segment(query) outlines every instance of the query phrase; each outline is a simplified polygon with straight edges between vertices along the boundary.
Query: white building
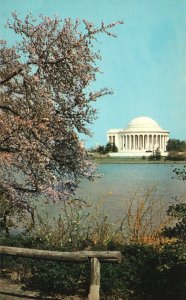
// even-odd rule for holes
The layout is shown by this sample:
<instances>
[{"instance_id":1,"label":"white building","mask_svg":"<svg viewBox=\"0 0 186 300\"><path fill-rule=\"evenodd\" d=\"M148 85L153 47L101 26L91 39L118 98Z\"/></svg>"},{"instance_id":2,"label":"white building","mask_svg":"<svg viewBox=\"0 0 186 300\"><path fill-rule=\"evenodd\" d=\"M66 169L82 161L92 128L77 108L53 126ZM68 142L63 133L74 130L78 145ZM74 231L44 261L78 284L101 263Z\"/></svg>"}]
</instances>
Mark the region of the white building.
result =
<instances>
[{"instance_id":1,"label":"white building","mask_svg":"<svg viewBox=\"0 0 186 300\"><path fill-rule=\"evenodd\" d=\"M152 119L148 117L137 117L131 121L128 125L126 129L110 129L107 133L107 141L111 143L116 145L118 149L118 153L110 153L111 156L135 156L133 157L142 156L148 156L153 154L156 149L160 150L162 156L167 156L166 147L169 137L169 131L162 129L157 122Z\"/></svg>"}]
</instances>

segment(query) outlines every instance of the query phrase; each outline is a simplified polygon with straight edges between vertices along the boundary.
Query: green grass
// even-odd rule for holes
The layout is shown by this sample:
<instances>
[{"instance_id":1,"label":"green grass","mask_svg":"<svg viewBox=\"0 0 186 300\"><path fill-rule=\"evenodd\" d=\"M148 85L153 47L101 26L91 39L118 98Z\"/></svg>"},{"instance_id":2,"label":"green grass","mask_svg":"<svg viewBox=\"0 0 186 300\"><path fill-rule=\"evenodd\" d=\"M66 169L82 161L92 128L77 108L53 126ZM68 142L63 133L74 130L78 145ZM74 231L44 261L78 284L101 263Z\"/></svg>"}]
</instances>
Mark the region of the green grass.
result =
<instances>
[{"instance_id":1,"label":"green grass","mask_svg":"<svg viewBox=\"0 0 186 300\"><path fill-rule=\"evenodd\" d=\"M94 158L94 161L98 164L172 164L175 162L171 161L165 161L165 158L163 158L159 161L151 161L147 158L144 159L140 157L132 157L134 158L126 157L102 157L98 158ZM185 161L176 161L177 164L181 164L185 163Z\"/></svg>"}]
</instances>

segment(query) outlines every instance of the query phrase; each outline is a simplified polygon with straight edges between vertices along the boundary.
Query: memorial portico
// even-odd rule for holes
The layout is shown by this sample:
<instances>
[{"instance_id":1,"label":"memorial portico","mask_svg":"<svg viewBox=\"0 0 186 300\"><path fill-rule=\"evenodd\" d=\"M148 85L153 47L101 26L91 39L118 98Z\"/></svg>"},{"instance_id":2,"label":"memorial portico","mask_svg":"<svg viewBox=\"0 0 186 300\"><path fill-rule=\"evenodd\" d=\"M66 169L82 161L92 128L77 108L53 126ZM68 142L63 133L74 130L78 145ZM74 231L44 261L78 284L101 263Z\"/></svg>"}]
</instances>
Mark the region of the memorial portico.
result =
<instances>
[{"instance_id":1,"label":"memorial portico","mask_svg":"<svg viewBox=\"0 0 186 300\"><path fill-rule=\"evenodd\" d=\"M113 155L126 156L147 156L151 155L156 149L160 149L161 155L165 156L167 155L166 148L167 143L169 138L169 132L161 128L157 122L150 118L146 117L139 117L132 120L128 125L126 129L110 129L107 133L107 138L108 142L116 145L118 149L118 153Z\"/></svg>"}]
</instances>

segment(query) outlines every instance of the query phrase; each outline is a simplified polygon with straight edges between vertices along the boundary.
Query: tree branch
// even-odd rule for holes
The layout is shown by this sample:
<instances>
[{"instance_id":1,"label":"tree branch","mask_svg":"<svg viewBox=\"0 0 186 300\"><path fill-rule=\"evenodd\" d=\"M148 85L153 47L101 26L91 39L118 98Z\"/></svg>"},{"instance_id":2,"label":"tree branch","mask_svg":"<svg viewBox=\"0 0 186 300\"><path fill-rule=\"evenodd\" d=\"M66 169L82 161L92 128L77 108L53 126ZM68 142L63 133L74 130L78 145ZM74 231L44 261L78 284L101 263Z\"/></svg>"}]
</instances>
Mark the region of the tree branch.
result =
<instances>
[{"instance_id":1,"label":"tree branch","mask_svg":"<svg viewBox=\"0 0 186 300\"><path fill-rule=\"evenodd\" d=\"M22 70L23 72L23 67L19 68L19 69L15 71L7 77L4 79L0 81L1 86L2 85L17 75L21 73Z\"/></svg>"},{"instance_id":2,"label":"tree branch","mask_svg":"<svg viewBox=\"0 0 186 300\"><path fill-rule=\"evenodd\" d=\"M20 117L19 113L18 113L11 108L11 107L4 105L0 105L0 109L9 111L13 114Z\"/></svg>"}]
</instances>

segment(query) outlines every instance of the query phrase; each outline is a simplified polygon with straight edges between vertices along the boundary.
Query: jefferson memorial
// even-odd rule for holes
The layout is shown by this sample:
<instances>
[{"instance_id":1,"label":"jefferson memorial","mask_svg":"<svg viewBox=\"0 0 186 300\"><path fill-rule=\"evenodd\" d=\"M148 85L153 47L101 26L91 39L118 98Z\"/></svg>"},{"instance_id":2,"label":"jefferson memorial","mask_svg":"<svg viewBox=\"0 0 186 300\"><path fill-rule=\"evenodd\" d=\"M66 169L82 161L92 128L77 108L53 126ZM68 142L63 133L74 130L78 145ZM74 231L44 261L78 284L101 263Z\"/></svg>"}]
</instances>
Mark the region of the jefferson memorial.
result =
<instances>
[{"instance_id":1,"label":"jefferson memorial","mask_svg":"<svg viewBox=\"0 0 186 300\"><path fill-rule=\"evenodd\" d=\"M110 156L125 156L129 157L135 156L133 157L142 156L151 156L158 148L160 151L162 156L166 156L168 154L166 151L166 147L169 137L169 131L162 129L158 123L152 119L148 117L138 117L130 121L126 129L110 129L107 133L107 141L111 143L116 145L118 149L118 153L110 153Z\"/></svg>"}]
</instances>

